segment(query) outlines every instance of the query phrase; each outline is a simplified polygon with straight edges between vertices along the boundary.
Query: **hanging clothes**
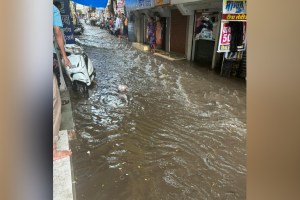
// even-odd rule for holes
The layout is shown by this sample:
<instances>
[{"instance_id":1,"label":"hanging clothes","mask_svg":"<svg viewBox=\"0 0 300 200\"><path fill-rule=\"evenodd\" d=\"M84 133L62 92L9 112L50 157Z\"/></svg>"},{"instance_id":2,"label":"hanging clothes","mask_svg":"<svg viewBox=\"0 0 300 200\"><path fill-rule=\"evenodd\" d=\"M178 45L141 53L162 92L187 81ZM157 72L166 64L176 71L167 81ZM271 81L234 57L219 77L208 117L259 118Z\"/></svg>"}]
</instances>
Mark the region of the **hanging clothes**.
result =
<instances>
[{"instance_id":1,"label":"hanging clothes","mask_svg":"<svg viewBox=\"0 0 300 200\"><path fill-rule=\"evenodd\" d=\"M230 29L231 27L231 34L230 47L230 51L233 52L237 51L237 46L241 46L243 43L243 22L230 21L229 24Z\"/></svg>"}]
</instances>

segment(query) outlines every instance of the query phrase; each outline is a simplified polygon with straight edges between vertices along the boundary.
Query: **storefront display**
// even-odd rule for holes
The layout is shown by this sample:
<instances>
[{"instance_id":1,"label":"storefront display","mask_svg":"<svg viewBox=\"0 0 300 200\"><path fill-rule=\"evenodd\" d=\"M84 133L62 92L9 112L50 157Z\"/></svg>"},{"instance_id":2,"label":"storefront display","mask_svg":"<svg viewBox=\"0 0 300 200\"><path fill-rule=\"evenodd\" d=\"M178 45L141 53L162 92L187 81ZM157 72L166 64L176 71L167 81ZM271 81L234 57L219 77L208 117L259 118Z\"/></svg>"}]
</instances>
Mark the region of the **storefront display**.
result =
<instances>
[{"instance_id":1,"label":"storefront display","mask_svg":"<svg viewBox=\"0 0 300 200\"><path fill-rule=\"evenodd\" d=\"M226 76L238 76L244 78L246 77L246 59L245 61L246 56L244 52L246 51L246 22L247 18L246 9L246 0L223 0L223 9L220 34L218 45L218 53L224 53L222 65L221 70L221 75Z\"/></svg>"},{"instance_id":2,"label":"storefront display","mask_svg":"<svg viewBox=\"0 0 300 200\"><path fill-rule=\"evenodd\" d=\"M209 12L203 13L198 11L195 15L194 33L195 47L194 60L197 64L202 65L210 65L212 62L214 54L215 43L216 37L218 34L217 24L219 19L218 20L219 13L217 12Z\"/></svg>"},{"instance_id":3,"label":"storefront display","mask_svg":"<svg viewBox=\"0 0 300 200\"><path fill-rule=\"evenodd\" d=\"M219 40L218 52L222 52L239 51L245 51L246 47L246 22L236 22L222 21L221 24L221 28Z\"/></svg>"}]
</instances>

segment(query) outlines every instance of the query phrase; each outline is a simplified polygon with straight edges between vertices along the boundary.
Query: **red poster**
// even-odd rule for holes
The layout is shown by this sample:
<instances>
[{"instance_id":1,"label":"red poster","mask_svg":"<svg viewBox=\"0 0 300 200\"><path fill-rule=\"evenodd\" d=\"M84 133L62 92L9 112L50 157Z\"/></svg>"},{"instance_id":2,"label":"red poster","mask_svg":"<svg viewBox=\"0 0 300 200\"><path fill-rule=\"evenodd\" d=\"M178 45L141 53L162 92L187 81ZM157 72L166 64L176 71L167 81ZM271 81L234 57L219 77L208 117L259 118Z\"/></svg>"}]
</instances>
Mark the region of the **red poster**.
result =
<instances>
[{"instance_id":1,"label":"red poster","mask_svg":"<svg viewBox=\"0 0 300 200\"><path fill-rule=\"evenodd\" d=\"M221 24L221 29L219 41L218 52L230 52L230 48L231 34L231 29L229 25L229 22L226 22L222 21ZM242 45L237 47L238 51L244 51L246 48L246 22L242 22L243 24L243 43Z\"/></svg>"}]
</instances>

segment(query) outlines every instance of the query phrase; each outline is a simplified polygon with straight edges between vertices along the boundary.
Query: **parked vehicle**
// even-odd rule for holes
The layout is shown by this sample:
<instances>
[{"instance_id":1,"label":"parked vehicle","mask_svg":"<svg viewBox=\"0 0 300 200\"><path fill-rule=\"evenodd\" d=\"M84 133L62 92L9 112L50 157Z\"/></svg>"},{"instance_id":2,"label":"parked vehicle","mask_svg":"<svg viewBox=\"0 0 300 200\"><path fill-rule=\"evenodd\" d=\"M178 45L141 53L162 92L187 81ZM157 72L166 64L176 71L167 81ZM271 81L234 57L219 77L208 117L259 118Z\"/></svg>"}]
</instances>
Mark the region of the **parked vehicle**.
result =
<instances>
[{"instance_id":1,"label":"parked vehicle","mask_svg":"<svg viewBox=\"0 0 300 200\"><path fill-rule=\"evenodd\" d=\"M106 25L104 20L101 21L99 27L100 25L100 29L105 29L106 27L105 28Z\"/></svg>"},{"instance_id":2,"label":"parked vehicle","mask_svg":"<svg viewBox=\"0 0 300 200\"><path fill-rule=\"evenodd\" d=\"M87 18L86 20L85 18L85 23L88 25L92 24L91 23L91 21Z\"/></svg>"},{"instance_id":3,"label":"parked vehicle","mask_svg":"<svg viewBox=\"0 0 300 200\"><path fill-rule=\"evenodd\" d=\"M76 26L75 24L74 30L74 34L77 35L81 35L84 31L84 27L82 23L80 22L78 22Z\"/></svg>"},{"instance_id":4,"label":"parked vehicle","mask_svg":"<svg viewBox=\"0 0 300 200\"><path fill-rule=\"evenodd\" d=\"M121 30L118 30L114 27L116 27L116 22L115 20L113 25L110 25L109 31L110 33L111 34L115 36L118 36L119 35L119 31Z\"/></svg>"},{"instance_id":5,"label":"parked vehicle","mask_svg":"<svg viewBox=\"0 0 300 200\"><path fill-rule=\"evenodd\" d=\"M81 27L77 26L75 26L74 29L74 34L77 35L81 35L83 33L83 29Z\"/></svg>"},{"instance_id":6,"label":"parked vehicle","mask_svg":"<svg viewBox=\"0 0 300 200\"><path fill-rule=\"evenodd\" d=\"M92 83L96 75L96 73L92 63L88 56L84 51L84 50L80 45L76 44L66 44L65 47L67 55L72 65L71 67L66 67L66 72L68 76L72 83L72 89L76 91L81 91L84 95L88 95L88 88Z\"/></svg>"},{"instance_id":7,"label":"parked vehicle","mask_svg":"<svg viewBox=\"0 0 300 200\"><path fill-rule=\"evenodd\" d=\"M100 20L97 20L95 24L96 26L100 26L101 23Z\"/></svg>"}]
</instances>

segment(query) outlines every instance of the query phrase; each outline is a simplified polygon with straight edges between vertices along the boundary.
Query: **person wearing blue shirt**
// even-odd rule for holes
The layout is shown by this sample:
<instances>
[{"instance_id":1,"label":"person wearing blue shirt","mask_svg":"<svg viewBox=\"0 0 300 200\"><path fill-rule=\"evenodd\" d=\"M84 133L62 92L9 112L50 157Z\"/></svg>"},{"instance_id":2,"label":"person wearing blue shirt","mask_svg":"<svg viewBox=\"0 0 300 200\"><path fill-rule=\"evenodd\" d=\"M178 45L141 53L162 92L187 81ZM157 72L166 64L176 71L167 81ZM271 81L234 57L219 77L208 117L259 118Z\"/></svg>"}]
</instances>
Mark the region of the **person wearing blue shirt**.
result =
<instances>
[{"instance_id":1,"label":"person wearing blue shirt","mask_svg":"<svg viewBox=\"0 0 300 200\"><path fill-rule=\"evenodd\" d=\"M53 73L53 160L55 160L70 156L73 153L69 150L59 151L56 148L56 143L58 139L58 135L60 127L61 119L61 100L58 85L56 76ZM71 64L66 54L64 46L64 40L63 35L60 29L60 28L64 27L63 26L60 13L58 9L58 8L53 5L53 30L55 38L63 58L65 67L67 68L72 65ZM54 51L55 53L55 48Z\"/></svg>"},{"instance_id":2,"label":"person wearing blue shirt","mask_svg":"<svg viewBox=\"0 0 300 200\"><path fill-rule=\"evenodd\" d=\"M70 66L71 64L66 54L64 46L64 40L63 35L60 29L60 28L64 27L63 26L60 13L57 7L53 5L53 27L54 33L56 40L57 43L62 55L62 57L64 61L65 66Z\"/></svg>"}]
</instances>

